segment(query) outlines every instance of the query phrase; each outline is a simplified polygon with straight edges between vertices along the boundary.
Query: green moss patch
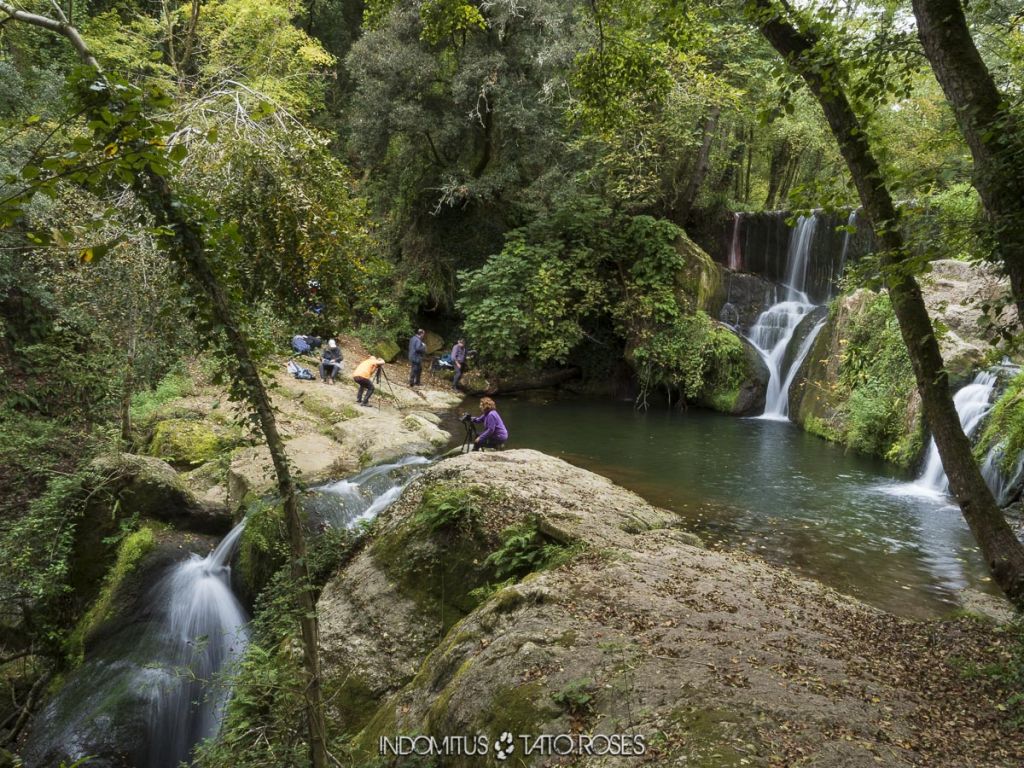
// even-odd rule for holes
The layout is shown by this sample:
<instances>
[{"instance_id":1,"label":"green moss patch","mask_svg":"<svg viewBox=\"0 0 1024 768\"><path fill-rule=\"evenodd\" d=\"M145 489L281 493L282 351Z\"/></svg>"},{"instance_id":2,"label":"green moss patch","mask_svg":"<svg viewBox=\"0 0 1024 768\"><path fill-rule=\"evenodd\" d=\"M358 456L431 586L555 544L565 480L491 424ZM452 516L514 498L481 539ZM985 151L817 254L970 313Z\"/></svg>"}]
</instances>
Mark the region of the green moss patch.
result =
<instances>
[{"instance_id":1,"label":"green moss patch","mask_svg":"<svg viewBox=\"0 0 1024 768\"><path fill-rule=\"evenodd\" d=\"M68 639L68 655L71 665L78 665L83 659L85 640L106 621L112 617L115 604L115 598L126 577L133 572L139 563L155 546L156 538L152 528L144 527L127 536L119 546L115 563L107 575L99 594L89 609L79 622Z\"/></svg>"},{"instance_id":2,"label":"green moss patch","mask_svg":"<svg viewBox=\"0 0 1024 768\"><path fill-rule=\"evenodd\" d=\"M197 466L213 459L225 446L219 435L204 422L182 419L169 419L158 422L155 426L149 449L149 453L173 464Z\"/></svg>"}]
</instances>

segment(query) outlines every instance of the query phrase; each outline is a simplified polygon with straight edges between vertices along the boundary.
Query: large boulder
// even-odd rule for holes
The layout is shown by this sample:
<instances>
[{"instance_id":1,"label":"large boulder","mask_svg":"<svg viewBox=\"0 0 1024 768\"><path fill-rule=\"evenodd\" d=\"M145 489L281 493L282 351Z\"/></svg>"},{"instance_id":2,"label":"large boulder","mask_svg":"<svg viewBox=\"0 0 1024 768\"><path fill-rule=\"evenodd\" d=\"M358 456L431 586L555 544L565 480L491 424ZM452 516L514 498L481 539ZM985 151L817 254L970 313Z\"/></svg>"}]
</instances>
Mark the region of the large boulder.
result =
<instances>
[{"instance_id":1,"label":"large boulder","mask_svg":"<svg viewBox=\"0 0 1024 768\"><path fill-rule=\"evenodd\" d=\"M947 368L953 373L965 376L985 362L999 338L992 327L982 322L986 314L984 306L998 304L1009 296L1009 281L992 265L945 259L931 262L929 270L920 280L926 305L932 318L942 330L939 335L940 350ZM1011 304L1006 307L1000 321L1012 325L1016 317L1016 307ZM993 312L989 311L989 319L995 319Z\"/></svg>"},{"instance_id":2,"label":"large boulder","mask_svg":"<svg viewBox=\"0 0 1024 768\"><path fill-rule=\"evenodd\" d=\"M553 766L556 734L563 749L597 748L599 755L574 752L575 765L616 766L636 763L621 747L644 752L649 764L812 764L829 768L869 768L882 759L889 766L1013 765L1024 753L1020 745L1009 746L986 712L975 717L963 710L964 685L976 696L988 684L960 679L945 685L965 647L992 660L1000 652L971 621L936 627L903 623L748 556L709 551L674 526L674 516L583 470L531 450L460 456L433 466L382 519L374 541L325 588L319 603L325 684L341 732L357 733L343 749L346 764L361 765L377 758L383 738L395 743L399 735L487 737L490 756L500 734L511 734L516 763L523 766ZM946 747L948 715L970 718L972 732L985 737ZM481 765L481 756L448 750L444 765L459 768ZM507 563L519 563L519 570L487 573ZM552 548L562 553L546 564L541 553ZM608 742L619 744L619 758L607 755Z\"/></svg>"},{"instance_id":3,"label":"large boulder","mask_svg":"<svg viewBox=\"0 0 1024 768\"><path fill-rule=\"evenodd\" d=\"M708 377L706 385L698 400L699 404L727 414L741 416L758 414L764 409L770 373L761 355L750 342L724 323L718 323L713 331L717 338L714 346L718 353L714 363L714 369Z\"/></svg>"},{"instance_id":4,"label":"large boulder","mask_svg":"<svg viewBox=\"0 0 1024 768\"><path fill-rule=\"evenodd\" d=\"M373 704L411 680L427 655L448 631L484 598L473 591L515 575L524 576L543 547L567 550L584 542L597 547L624 541L640 531L675 525L676 518L605 479L534 451L518 451L465 455L439 463L411 485L400 500L378 519L378 529L371 544L325 587L318 604L325 675L346 731L354 733L373 715ZM500 559L490 562L487 555L508 545L503 532L518 526L521 548L514 553L523 559L522 568Z\"/></svg>"},{"instance_id":5,"label":"large boulder","mask_svg":"<svg viewBox=\"0 0 1024 768\"><path fill-rule=\"evenodd\" d=\"M166 419L156 423L153 428L153 433L148 450L151 455L162 459L176 466L189 467L197 467L216 457L227 445L228 441L213 422L193 419Z\"/></svg>"},{"instance_id":6,"label":"large boulder","mask_svg":"<svg viewBox=\"0 0 1024 768\"><path fill-rule=\"evenodd\" d=\"M719 296L721 303L709 309L709 314L734 327L745 331L754 325L759 315L778 300L778 285L758 275L738 272L719 266L723 288Z\"/></svg>"},{"instance_id":7,"label":"large boulder","mask_svg":"<svg viewBox=\"0 0 1024 768\"><path fill-rule=\"evenodd\" d=\"M127 517L135 516L162 521L182 530L213 534L224 534L232 527L232 519L225 506L198 498L185 484L175 469L163 460L154 457L123 453L103 455L94 462L94 467L105 480L104 490L116 498L120 516Z\"/></svg>"}]
</instances>

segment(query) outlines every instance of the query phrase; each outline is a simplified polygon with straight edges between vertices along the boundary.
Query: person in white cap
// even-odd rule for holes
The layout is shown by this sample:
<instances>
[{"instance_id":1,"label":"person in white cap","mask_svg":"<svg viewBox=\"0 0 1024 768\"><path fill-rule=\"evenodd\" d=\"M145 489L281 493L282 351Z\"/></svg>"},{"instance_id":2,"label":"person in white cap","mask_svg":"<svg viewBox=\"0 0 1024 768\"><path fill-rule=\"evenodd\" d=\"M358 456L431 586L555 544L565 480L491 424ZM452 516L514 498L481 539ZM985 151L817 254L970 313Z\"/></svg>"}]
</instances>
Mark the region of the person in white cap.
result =
<instances>
[{"instance_id":1,"label":"person in white cap","mask_svg":"<svg viewBox=\"0 0 1024 768\"><path fill-rule=\"evenodd\" d=\"M333 384L336 376L340 374L342 369L341 362L343 360L341 351L338 347L335 339L330 339L323 351L319 368L321 379L326 383Z\"/></svg>"}]
</instances>

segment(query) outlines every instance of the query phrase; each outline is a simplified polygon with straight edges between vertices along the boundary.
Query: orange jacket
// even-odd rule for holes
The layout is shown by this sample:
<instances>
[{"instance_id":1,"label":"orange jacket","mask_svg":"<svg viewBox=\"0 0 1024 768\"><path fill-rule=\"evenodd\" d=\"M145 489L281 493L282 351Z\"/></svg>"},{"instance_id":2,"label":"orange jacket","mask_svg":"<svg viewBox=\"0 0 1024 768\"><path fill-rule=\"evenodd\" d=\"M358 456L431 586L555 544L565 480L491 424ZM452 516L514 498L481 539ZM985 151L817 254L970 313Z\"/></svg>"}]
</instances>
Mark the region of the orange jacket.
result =
<instances>
[{"instance_id":1,"label":"orange jacket","mask_svg":"<svg viewBox=\"0 0 1024 768\"><path fill-rule=\"evenodd\" d=\"M352 375L353 379L358 378L362 378L371 379L379 366L385 364L385 360L371 356L362 361L356 368Z\"/></svg>"}]
</instances>

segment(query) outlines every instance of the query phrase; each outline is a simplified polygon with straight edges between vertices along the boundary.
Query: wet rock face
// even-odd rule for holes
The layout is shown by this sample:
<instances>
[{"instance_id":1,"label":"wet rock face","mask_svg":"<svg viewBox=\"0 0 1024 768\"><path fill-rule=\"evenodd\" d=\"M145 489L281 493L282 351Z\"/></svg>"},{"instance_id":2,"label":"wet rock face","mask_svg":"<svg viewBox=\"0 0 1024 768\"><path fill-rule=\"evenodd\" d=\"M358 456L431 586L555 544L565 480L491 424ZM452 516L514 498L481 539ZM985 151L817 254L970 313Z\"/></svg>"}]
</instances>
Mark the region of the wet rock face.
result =
<instances>
[{"instance_id":1,"label":"wet rock face","mask_svg":"<svg viewBox=\"0 0 1024 768\"><path fill-rule=\"evenodd\" d=\"M723 268L722 267L723 303L712 312L719 320L732 326L745 333L752 327L761 313L778 301L779 289L778 285L758 275L736 272Z\"/></svg>"},{"instance_id":2,"label":"wet rock face","mask_svg":"<svg viewBox=\"0 0 1024 768\"><path fill-rule=\"evenodd\" d=\"M166 532L159 534L157 542L118 584L111 586L105 610L83 636L84 661L68 673L61 687L32 718L20 753L27 768L51 768L93 755L87 764L110 768L136 768L149 760L146 723L153 691L164 673L149 666L166 652L155 629L158 620L152 588L166 571L193 551L204 554L215 544L213 539L184 533Z\"/></svg>"},{"instance_id":3,"label":"wet rock face","mask_svg":"<svg viewBox=\"0 0 1024 768\"><path fill-rule=\"evenodd\" d=\"M222 534L230 530L233 522L225 506L199 499L187 488L175 469L161 459L133 454L121 454L104 457L97 461L96 467L110 479L110 490L120 501L121 514L126 517L136 515L169 523L177 528L201 533Z\"/></svg>"}]
</instances>

